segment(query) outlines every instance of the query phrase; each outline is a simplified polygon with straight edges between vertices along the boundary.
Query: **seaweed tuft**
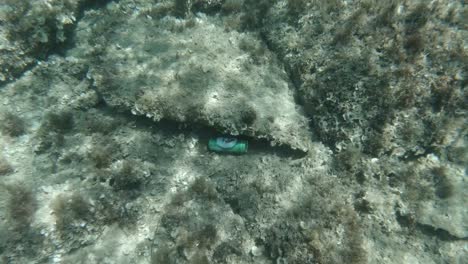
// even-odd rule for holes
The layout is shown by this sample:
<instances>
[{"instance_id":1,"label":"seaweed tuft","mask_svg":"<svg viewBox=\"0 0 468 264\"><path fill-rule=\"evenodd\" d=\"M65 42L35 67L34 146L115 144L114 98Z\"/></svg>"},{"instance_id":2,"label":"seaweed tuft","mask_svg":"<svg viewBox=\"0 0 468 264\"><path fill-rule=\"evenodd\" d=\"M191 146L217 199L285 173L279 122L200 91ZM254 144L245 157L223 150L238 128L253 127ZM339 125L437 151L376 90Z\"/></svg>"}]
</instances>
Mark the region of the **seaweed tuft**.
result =
<instances>
[{"instance_id":1,"label":"seaweed tuft","mask_svg":"<svg viewBox=\"0 0 468 264\"><path fill-rule=\"evenodd\" d=\"M44 118L45 118L44 125L49 129L55 132L59 133L63 133L67 132L73 128L74 122L73 116L72 112L68 111L64 111L60 112L50 112L46 114Z\"/></svg>"},{"instance_id":2,"label":"seaweed tuft","mask_svg":"<svg viewBox=\"0 0 468 264\"><path fill-rule=\"evenodd\" d=\"M340 152L337 156L337 160L340 167L346 170L351 171L355 169L358 165L360 161L360 159L362 155L361 151L357 147L350 145L346 148L346 149Z\"/></svg>"},{"instance_id":3,"label":"seaweed tuft","mask_svg":"<svg viewBox=\"0 0 468 264\"><path fill-rule=\"evenodd\" d=\"M74 193L70 195L60 195L56 197L51 206L56 219L56 226L57 230L61 231L63 235L74 231L74 224L79 220L89 220L91 216L91 205L82 195L77 193Z\"/></svg>"},{"instance_id":4,"label":"seaweed tuft","mask_svg":"<svg viewBox=\"0 0 468 264\"><path fill-rule=\"evenodd\" d=\"M13 172L13 168L9 162L4 158L0 156L0 176L3 175L9 174L9 173Z\"/></svg>"},{"instance_id":5,"label":"seaweed tuft","mask_svg":"<svg viewBox=\"0 0 468 264\"><path fill-rule=\"evenodd\" d=\"M15 229L19 231L28 229L33 219L33 216L37 208L37 202L34 195L32 189L26 186L22 183L15 183L17 184L7 185L6 189L9 195L7 202L7 210L10 221L13 225Z\"/></svg>"},{"instance_id":6,"label":"seaweed tuft","mask_svg":"<svg viewBox=\"0 0 468 264\"><path fill-rule=\"evenodd\" d=\"M216 189L212 183L205 178L201 177L195 180L192 184L190 188L193 193L198 196L204 198L208 200L214 200L218 197Z\"/></svg>"},{"instance_id":7,"label":"seaweed tuft","mask_svg":"<svg viewBox=\"0 0 468 264\"><path fill-rule=\"evenodd\" d=\"M218 232L216 228L213 224L204 224L204 225L197 227L193 232L189 234L185 241L183 241L183 245L187 247L193 247L195 246L199 248L209 248L215 243L216 239L218 236Z\"/></svg>"},{"instance_id":8,"label":"seaweed tuft","mask_svg":"<svg viewBox=\"0 0 468 264\"><path fill-rule=\"evenodd\" d=\"M242 9L243 1L244 0L227 0L223 3L222 7L222 11L225 13L234 13L238 12Z\"/></svg>"},{"instance_id":9,"label":"seaweed tuft","mask_svg":"<svg viewBox=\"0 0 468 264\"><path fill-rule=\"evenodd\" d=\"M25 132L25 124L23 120L17 115L14 114L10 112L5 112L0 118L0 131L5 135L16 137L23 135Z\"/></svg>"},{"instance_id":10,"label":"seaweed tuft","mask_svg":"<svg viewBox=\"0 0 468 264\"><path fill-rule=\"evenodd\" d=\"M252 107L250 106L245 107L247 108L242 109L240 114L241 116L241 122L246 125L250 127L253 123L254 124L258 117L256 110Z\"/></svg>"},{"instance_id":11,"label":"seaweed tuft","mask_svg":"<svg viewBox=\"0 0 468 264\"><path fill-rule=\"evenodd\" d=\"M190 263L193 264L209 264L210 262L206 254L202 252L198 251L190 260Z\"/></svg>"},{"instance_id":12,"label":"seaweed tuft","mask_svg":"<svg viewBox=\"0 0 468 264\"><path fill-rule=\"evenodd\" d=\"M452 197L453 196L455 191L455 187L451 181L449 179L448 172L446 167L437 167L432 169L432 173L434 178L435 188L435 192L438 198L445 199Z\"/></svg>"},{"instance_id":13,"label":"seaweed tuft","mask_svg":"<svg viewBox=\"0 0 468 264\"><path fill-rule=\"evenodd\" d=\"M407 51L408 53L413 54L417 54L423 51L425 45L425 41L420 33L415 33L407 35L405 40L404 47Z\"/></svg>"},{"instance_id":14,"label":"seaweed tuft","mask_svg":"<svg viewBox=\"0 0 468 264\"><path fill-rule=\"evenodd\" d=\"M307 3L307 1L303 0L288 0L287 2L287 6L288 12L290 16L296 16L301 13L300 12L304 10Z\"/></svg>"},{"instance_id":15,"label":"seaweed tuft","mask_svg":"<svg viewBox=\"0 0 468 264\"><path fill-rule=\"evenodd\" d=\"M154 264L158 264L167 263L169 264L174 262L170 260L172 260L171 254L173 250L170 247L166 245L163 245L157 249L152 253L151 258L151 263Z\"/></svg>"},{"instance_id":16,"label":"seaweed tuft","mask_svg":"<svg viewBox=\"0 0 468 264\"><path fill-rule=\"evenodd\" d=\"M88 152L88 157L96 169L108 168L112 161L112 153L112 148L108 146L96 145L94 145L92 149Z\"/></svg>"},{"instance_id":17,"label":"seaweed tuft","mask_svg":"<svg viewBox=\"0 0 468 264\"><path fill-rule=\"evenodd\" d=\"M174 16L178 18L185 18L187 14L189 11L190 6L188 1L186 0L174 0L173 13Z\"/></svg>"},{"instance_id":18,"label":"seaweed tuft","mask_svg":"<svg viewBox=\"0 0 468 264\"><path fill-rule=\"evenodd\" d=\"M142 181L138 175L133 165L130 161L124 160L121 165L121 166L113 175L109 183L115 190L124 190L128 191L138 189L142 186Z\"/></svg>"}]
</instances>

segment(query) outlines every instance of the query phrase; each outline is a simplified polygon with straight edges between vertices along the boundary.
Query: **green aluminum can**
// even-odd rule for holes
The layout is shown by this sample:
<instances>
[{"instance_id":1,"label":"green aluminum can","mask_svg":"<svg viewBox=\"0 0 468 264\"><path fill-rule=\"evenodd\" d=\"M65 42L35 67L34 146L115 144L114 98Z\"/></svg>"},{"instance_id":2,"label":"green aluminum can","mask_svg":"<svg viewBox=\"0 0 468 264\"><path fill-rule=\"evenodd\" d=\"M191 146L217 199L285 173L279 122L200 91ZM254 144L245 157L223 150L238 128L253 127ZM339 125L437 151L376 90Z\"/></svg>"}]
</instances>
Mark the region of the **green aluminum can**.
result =
<instances>
[{"instance_id":1,"label":"green aluminum can","mask_svg":"<svg viewBox=\"0 0 468 264\"><path fill-rule=\"evenodd\" d=\"M213 138L209 140L208 145L208 149L211 151L223 153L242 154L247 152L248 148L248 142L245 140L241 140L236 138L230 137L216 137L218 138Z\"/></svg>"}]
</instances>

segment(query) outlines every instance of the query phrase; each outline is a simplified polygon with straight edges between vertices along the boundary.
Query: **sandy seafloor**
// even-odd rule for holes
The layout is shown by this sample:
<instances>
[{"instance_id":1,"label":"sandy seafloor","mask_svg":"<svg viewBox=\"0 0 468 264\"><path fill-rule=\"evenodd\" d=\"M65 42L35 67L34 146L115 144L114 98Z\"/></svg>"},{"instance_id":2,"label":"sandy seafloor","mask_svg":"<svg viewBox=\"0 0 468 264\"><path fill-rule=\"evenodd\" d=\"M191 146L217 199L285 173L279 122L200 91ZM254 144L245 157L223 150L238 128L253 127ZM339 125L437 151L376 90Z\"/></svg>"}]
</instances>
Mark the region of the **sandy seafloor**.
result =
<instances>
[{"instance_id":1,"label":"sandy seafloor","mask_svg":"<svg viewBox=\"0 0 468 264\"><path fill-rule=\"evenodd\" d=\"M436 1L396 0L391 1L221 0L124 0L116 1L58 0L0 1L0 263L233 263L301 263L393 263L397 264L468 263L467 134L467 9L465 1L445 0ZM249 141L249 152L238 156L207 151L208 139L221 135L230 135Z\"/></svg>"}]
</instances>

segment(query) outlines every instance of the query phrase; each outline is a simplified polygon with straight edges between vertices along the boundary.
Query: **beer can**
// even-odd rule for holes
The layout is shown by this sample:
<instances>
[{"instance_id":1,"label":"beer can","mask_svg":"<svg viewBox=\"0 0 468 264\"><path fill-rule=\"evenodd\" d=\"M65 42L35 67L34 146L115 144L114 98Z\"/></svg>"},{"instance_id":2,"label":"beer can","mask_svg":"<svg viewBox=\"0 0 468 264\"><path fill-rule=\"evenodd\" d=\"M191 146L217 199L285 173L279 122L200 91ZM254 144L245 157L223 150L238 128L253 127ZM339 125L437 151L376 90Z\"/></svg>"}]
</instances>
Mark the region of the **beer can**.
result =
<instances>
[{"instance_id":1,"label":"beer can","mask_svg":"<svg viewBox=\"0 0 468 264\"><path fill-rule=\"evenodd\" d=\"M213 138L209 140L208 145L208 149L211 151L223 153L242 154L247 152L248 148L248 142L245 140L238 139L233 137L216 137L218 138Z\"/></svg>"}]
</instances>

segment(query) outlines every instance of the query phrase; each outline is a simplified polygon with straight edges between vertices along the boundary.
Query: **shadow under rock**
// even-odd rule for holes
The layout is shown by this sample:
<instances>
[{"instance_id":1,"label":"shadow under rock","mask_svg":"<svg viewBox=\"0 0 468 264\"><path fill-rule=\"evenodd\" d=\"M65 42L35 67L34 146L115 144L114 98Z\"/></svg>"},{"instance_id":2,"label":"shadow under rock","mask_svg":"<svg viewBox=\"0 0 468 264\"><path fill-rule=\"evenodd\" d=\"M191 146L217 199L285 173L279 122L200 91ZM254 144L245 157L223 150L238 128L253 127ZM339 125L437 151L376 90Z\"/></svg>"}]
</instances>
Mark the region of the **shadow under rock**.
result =
<instances>
[{"instance_id":1,"label":"shadow under rock","mask_svg":"<svg viewBox=\"0 0 468 264\"><path fill-rule=\"evenodd\" d=\"M243 135L237 136L233 136L218 132L215 128L199 123L192 122L188 123L183 123L166 119L163 119L157 122L143 116L139 116L128 113L122 113L135 122L136 128L156 130L166 136L182 134L185 136L189 136L193 135L199 138L199 149L200 153L204 153L209 152L208 147L208 143L210 139L218 137L234 137L248 142L248 152L242 155L249 155L274 154L282 158L287 158L298 159L303 157L308 154L300 150L295 150L286 145L272 146L270 141L266 139L259 139L252 137ZM220 155L238 155L240 154L218 153Z\"/></svg>"}]
</instances>

